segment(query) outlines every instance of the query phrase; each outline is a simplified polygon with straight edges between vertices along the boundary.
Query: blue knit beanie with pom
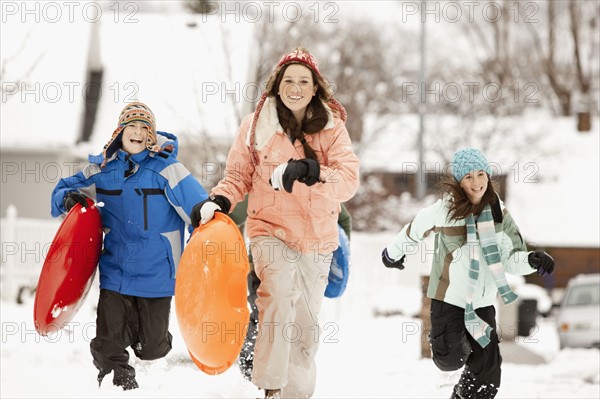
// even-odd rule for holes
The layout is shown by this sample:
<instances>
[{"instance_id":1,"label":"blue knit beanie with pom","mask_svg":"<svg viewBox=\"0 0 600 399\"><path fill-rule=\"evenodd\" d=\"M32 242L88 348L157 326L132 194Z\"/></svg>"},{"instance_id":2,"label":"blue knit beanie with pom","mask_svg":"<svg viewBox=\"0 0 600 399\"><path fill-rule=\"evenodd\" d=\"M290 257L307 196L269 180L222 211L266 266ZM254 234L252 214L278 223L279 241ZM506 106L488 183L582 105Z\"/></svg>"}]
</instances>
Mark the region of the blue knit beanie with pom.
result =
<instances>
[{"instance_id":1,"label":"blue knit beanie with pom","mask_svg":"<svg viewBox=\"0 0 600 399\"><path fill-rule=\"evenodd\" d=\"M475 148L465 148L456 152L453 157L452 165L452 174L459 183L464 176L471 172L475 171L484 170L490 176L492 176L492 170L486 158L482 152Z\"/></svg>"}]
</instances>

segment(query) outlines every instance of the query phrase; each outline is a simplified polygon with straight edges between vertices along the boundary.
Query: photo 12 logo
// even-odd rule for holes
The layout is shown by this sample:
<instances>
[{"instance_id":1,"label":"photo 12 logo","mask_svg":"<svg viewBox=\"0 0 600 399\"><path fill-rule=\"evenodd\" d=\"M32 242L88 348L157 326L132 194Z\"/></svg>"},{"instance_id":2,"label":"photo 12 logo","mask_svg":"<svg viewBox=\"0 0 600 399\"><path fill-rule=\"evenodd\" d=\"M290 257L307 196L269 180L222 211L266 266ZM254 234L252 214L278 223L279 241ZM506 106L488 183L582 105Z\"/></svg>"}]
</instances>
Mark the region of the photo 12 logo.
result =
<instances>
[{"instance_id":1,"label":"photo 12 logo","mask_svg":"<svg viewBox=\"0 0 600 399\"><path fill-rule=\"evenodd\" d=\"M432 82L428 83L406 82L402 82L402 103L412 102L431 103L437 104L440 103L457 103L465 101L469 103L474 103L480 100L490 103L496 103L500 101L504 98L509 101L516 103L531 104L538 104L540 100L536 97L539 91L539 84L536 82L513 82L512 84L503 86L496 82L481 83L480 82Z\"/></svg>"},{"instance_id":2,"label":"photo 12 logo","mask_svg":"<svg viewBox=\"0 0 600 399\"><path fill-rule=\"evenodd\" d=\"M112 2L108 1L99 2L79 1L65 1L61 2L47 1L2 1L1 5L2 23L6 23L16 21L23 23L39 23L44 22L53 24L58 23L71 23L83 21L89 23L95 23L99 22L104 18L109 18L116 23L138 23L139 21L136 16L140 8L138 3L132 1L124 2L116 1Z\"/></svg>"},{"instance_id":3,"label":"photo 12 logo","mask_svg":"<svg viewBox=\"0 0 600 399\"><path fill-rule=\"evenodd\" d=\"M517 1L502 4L502 2L490 1L403 1L401 4L401 14L400 18L403 24L415 19L422 22L449 23L458 23L464 21L471 23L478 21L484 21L490 23L497 23L503 20L511 20L516 23L536 23L540 21L536 18L540 10L539 3L531 1L523 3Z\"/></svg>"},{"instance_id":4,"label":"photo 12 logo","mask_svg":"<svg viewBox=\"0 0 600 399\"><path fill-rule=\"evenodd\" d=\"M323 2L319 1L309 2L293 2L265 1L261 2L251 1L204 1L201 6L202 22L205 23L212 17L219 16L221 23L232 22L239 23L243 22L250 23L256 23L264 21L271 23L281 19L289 23L294 23L298 22L304 18L309 18L316 23L339 23L337 17L339 10L339 5L335 2Z\"/></svg>"},{"instance_id":5,"label":"photo 12 logo","mask_svg":"<svg viewBox=\"0 0 600 399\"><path fill-rule=\"evenodd\" d=\"M55 104L61 102L73 103L82 100L93 103L99 102L103 94L102 86L99 83L91 82L83 84L79 82L25 82L1 82L2 103L6 103L14 99L24 103L30 102ZM123 84L115 82L108 86L108 91L110 95L115 103L139 101L137 97L139 90L138 84L134 82L127 82Z\"/></svg>"}]
</instances>

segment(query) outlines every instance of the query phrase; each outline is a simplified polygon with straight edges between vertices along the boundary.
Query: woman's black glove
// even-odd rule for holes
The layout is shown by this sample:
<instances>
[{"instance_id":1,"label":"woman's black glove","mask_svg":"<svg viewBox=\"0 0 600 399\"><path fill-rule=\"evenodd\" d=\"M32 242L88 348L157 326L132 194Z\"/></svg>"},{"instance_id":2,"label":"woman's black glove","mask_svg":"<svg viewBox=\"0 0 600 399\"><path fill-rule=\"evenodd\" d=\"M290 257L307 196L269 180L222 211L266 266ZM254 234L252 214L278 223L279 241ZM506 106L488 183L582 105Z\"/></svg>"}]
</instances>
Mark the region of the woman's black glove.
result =
<instances>
[{"instance_id":1,"label":"woman's black glove","mask_svg":"<svg viewBox=\"0 0 600 399\"><path fill-rule=\"evenodd\" d=\"M276 191L282 188L291 194L293 185L296 180L310 186L316 184L320 179L320 164L314 159L307 158L305 159L295 160L291 159L285 164L279 165L274 171L269 181Z\"/></svg>"}]
</instances>

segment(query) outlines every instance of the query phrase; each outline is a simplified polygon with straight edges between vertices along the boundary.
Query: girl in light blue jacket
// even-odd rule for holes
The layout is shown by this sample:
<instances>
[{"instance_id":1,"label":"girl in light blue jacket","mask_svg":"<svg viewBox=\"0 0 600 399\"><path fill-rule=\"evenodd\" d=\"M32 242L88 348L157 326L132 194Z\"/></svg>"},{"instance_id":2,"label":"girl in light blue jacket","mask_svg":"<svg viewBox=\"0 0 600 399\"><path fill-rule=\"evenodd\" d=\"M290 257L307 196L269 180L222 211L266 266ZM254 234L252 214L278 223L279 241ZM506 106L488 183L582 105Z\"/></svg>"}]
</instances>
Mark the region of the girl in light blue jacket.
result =
<instances>
[{"instance_id":1,"label":"girl in light blue jacket","mask_svg":"<svg viewBox=\"0 0 600 399\"><path fill-rule=\"evenodd\" d=\"M386 267L403 270L406 254L412 254L418 251L420 243L431 234L435 234L435 249L427 295L431 300L431 330L429 335L433 360L437 367L443 371L453 371L465 366L460 379L454 388L451 398L494 399L500 385L502 360L498 345L499 341L496 329L494 304L498 293L504 304L509 304L518 298L507 283L505 272L517 275L527 275L536 271L542 275L552 273L554 268L553 258L544 252L529 252L517 226L494 190L491 180L492 171L484 155L478 149L466 148L454 154L452 165L452 176L442 180L441 185L446 195L434 204L420 211L412 222L407 225L383 251L382 260Z\"/></svg>"}]
</instances>

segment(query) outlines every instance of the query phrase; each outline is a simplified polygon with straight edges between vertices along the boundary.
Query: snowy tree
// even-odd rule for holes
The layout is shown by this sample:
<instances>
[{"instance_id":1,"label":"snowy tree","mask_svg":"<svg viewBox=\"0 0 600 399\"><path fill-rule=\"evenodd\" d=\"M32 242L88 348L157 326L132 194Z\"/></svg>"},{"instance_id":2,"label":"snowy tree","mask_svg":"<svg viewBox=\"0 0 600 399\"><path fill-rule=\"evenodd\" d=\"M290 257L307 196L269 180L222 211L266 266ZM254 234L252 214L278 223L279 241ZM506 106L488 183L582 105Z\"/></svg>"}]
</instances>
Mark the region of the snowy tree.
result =
<instances>
[{"instance_id":1,"label":"snowy tree","mask_svg":"<svg viewBox=\"0 0 600 399\"><path fill-rule=\"evenodd\" d=\"M483 17L477 13L473 19L462 19L461 24L462 30L471 43L477 68L468 71L483 85L492 83L514 96L502 96L499 102L488 104L488 113L499 115L504 114L518 114L532 107L542 107L550 109L560 115L569 116L576 110L592 111L598 104L594 102L593 90L598 90L598 59L600 3L581 1L561 1L539 2L503 0L495 3L496 15ZM463 5L463 12L467 12L468 5Z\"/></svg>"},{"instance_id":2,"label":"snowy tree","mask_svg":"<svg viewBox=\"0 0 600 399\"><path fill-rule=\"evenodd\" d=\"M7 54L3 54L0 67L0 93L3 102L8 101L20 90L28 88L28 81L32 72L36 69L40 62L44 57L45 51L38 52L34 56L33 61L31 61L31 54L28 54L27 48L31 35L31 31L28 31L16 49L11 53Z\"/></svg>"}]
</instances>

